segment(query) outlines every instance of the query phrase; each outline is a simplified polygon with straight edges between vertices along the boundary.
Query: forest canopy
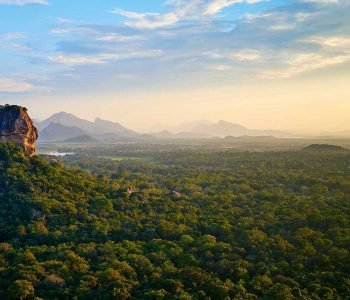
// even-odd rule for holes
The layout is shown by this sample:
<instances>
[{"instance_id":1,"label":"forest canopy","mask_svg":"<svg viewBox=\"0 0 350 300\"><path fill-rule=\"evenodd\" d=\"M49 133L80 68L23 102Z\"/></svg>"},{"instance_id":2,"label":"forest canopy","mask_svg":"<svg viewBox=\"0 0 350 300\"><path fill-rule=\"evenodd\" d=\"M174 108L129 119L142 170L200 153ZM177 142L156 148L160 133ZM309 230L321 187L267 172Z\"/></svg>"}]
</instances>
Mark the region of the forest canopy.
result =
<instances>
[{"instance_id":1,"label":"forest canopy","mask_svg":"<svg viewBox=\"0 0 350 300\"><path fill-rule=\"evenodd\" d=\"M257 153L170 151L150 153L152 160L112 160L91 155L68 157L62 161L50 158L26 157L22 150L12 145L0 145L0 299L9 299L347 299L350 293L349 269L350 226L350 155L346 153L306 152Z\"/></svg>"}]
</instances>

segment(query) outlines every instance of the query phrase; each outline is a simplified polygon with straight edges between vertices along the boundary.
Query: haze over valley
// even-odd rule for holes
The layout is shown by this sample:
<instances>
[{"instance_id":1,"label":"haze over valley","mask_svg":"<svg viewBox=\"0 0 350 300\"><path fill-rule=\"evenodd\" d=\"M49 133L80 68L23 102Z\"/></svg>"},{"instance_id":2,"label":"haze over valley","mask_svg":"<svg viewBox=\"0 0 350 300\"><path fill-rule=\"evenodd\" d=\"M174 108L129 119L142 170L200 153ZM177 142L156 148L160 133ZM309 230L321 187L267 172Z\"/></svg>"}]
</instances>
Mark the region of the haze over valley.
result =
<instances>
[{"instance_id":1,"label":"haze over valley","mask_svg":"<svg viewBox=\"0 0 350 300\"><path fill-rule=\"evenodd\" d=\"M152 132L142 133L134 131L125 127L119 123L97 118L93 121L84 120L66 112L59 112L40 122L35 119L35 124L39 131L39 142L52 142L91 143L100 141L110 143L126 140L175 139L203 139L233 137L263 137L286 138L334 138L346 138L350 137L350 131L336 132L324 132L317 135L303 135L283 131L273 130L259 130L246 128L245 126L221 120L216 123L204 120L196 121L171 127L169 130L161 130Z\"/></svg>"}]
</instances>

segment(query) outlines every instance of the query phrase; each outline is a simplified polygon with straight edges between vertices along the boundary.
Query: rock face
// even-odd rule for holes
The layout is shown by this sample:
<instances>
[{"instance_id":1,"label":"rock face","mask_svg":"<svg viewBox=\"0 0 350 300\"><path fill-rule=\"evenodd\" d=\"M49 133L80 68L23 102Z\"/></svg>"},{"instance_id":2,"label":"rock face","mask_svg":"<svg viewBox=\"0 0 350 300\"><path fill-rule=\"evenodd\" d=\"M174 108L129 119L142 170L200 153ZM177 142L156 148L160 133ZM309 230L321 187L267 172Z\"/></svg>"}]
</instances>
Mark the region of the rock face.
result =
<instances>
[{"instance_id":1,"label":"rock face","mask_svg":"<svg viewBox=\"0 0 350 300\"><path fill-rule=\"evenodd\" d=\"M30 156L35 155L35 144L38 137L38 130L34 127L33 122L27 113L27 109L26 108L14 105L6 105L4 106L0 106L0 142L9 142L14 143L24 148L25 152Z\"/></svg>"}]
</instances>

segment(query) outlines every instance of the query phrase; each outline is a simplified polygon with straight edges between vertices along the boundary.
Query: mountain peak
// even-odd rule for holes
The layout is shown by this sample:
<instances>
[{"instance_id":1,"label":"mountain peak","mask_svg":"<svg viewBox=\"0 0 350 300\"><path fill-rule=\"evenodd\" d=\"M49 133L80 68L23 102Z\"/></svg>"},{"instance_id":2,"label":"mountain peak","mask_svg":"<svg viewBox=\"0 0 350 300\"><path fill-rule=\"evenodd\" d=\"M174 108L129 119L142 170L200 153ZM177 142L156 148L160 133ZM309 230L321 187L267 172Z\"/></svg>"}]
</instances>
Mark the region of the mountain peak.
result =
<instances>
[{"instance_id":1,"label":"mountain peak","mask_svg":"<svg viewBox=\"0 0 350 300\"><path fill-rule=\"evenodd\" d=\"M74 114L70 113L64 111L60 111L60 112L54 114L57 115L72 115Z\"/></svg>"},{"instance_id":2,"label":"mountain peak","mask_svg":"<svg viewBox=\"0 0 350 300\"><path fill-rule=\"evenodd\" d=\"M56 113L51 116L50 118L57 117L66 117L79 118L77 117L71 113L67 113L67 112L62 111L57 113Z\"/></svg>"},{"instance_id":3,"label":"mountain peak","mask_svg":"<svg viewBox=\"0 0 350 300\"><path fill-rule=\"evenodd\" d=\"M108 120L105 120L101 118L97 117L96 119L95 117L94 123L95 123L99 124L97 123L110 124L116 124L120 125L119 123Z\"/></svg>"},{"instance_id":4,"label":"mountain peak","mask_svg":"<svg viewBox=\"0 0 350 300\"><path fill-rule=\"evenodd\" d=\"M230 122L223 120L219 120L221 121L218 121L217 125L220 126L236 127L242 128L246 129L247 128L239 124Z\"/></svg>"},{"instance_id":5,"label":"mountain peak","mask_svg":"<svg viewBox=\"0 0 350 300\"><path fill-rule=\"evenodd\" d=\"M79 136L88 135L92 137L98 138L105 134L111 134L115 136L115 138L122 137L138 137L139 135L131 130L124 127L118 123L107 120L104 120L98 117L92 122L87 120L82 119L70 113L62 111L57 113L40 123L37 124L44 134L43 137L49 140L54 140L59 138L59 140L64 140L74 138ZM53 127L49 124L59 124L64 126L57 130L58 126Z\"/></svg>"}]
</instances>

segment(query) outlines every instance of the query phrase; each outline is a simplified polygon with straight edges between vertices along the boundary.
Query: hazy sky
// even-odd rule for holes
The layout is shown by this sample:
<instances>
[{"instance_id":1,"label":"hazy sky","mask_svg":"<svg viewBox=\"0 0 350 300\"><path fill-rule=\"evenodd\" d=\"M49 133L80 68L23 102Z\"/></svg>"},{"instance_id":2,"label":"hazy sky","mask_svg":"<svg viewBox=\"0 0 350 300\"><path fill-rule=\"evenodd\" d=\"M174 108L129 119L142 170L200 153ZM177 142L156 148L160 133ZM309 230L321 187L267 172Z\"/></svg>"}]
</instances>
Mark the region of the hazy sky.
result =
<instances>
[{"instance_id":1,"label":"hazy sky","mask_svg":"<svg viewBox=\"0 0 350 300\"><path fill-rule=\"evenodd\" d=\"M155 126L170 125L201 119L216 121L222 119L258 129L306 130L312 132L327 130L350 130L350 0L165 0L0 0L0 103L17 103L28 107L32 116L42 119L57 111L66 111L91 120L97 116L119 122L133 129L146 131Z\"/></svg>"}]
</instances>

